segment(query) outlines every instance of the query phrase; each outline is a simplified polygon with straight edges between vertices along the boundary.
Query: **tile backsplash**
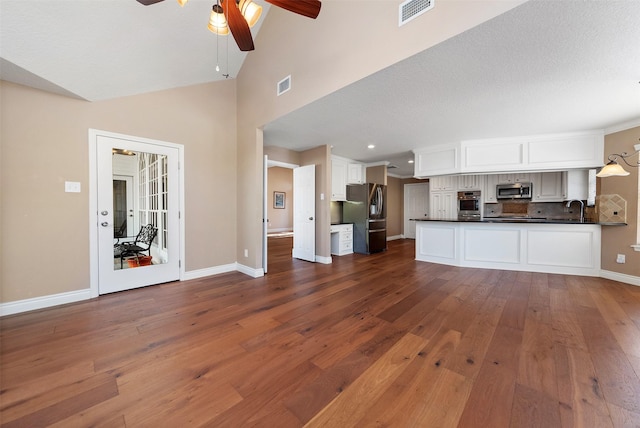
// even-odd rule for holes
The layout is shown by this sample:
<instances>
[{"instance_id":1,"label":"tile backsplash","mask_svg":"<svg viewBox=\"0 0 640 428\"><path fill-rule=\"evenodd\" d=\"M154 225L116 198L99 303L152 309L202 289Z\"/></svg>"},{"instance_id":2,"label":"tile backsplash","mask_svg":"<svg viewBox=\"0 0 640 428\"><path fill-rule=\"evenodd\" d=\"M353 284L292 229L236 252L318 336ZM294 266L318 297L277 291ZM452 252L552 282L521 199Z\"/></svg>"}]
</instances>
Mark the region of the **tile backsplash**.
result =
<instances>
[{"instance_id":1,"label":"tile backsplash","mask_svg":"<svg viewBox=\"0 0 640 428\"><path fill-rule=\"evenodd\" d=\"M626 223L627 207L627 201L618 194L608 194L606 195L599 195L596 199L596 205L598 220L598 222L605 223Z\"/></svg>"},{"instance_id":2,"label":"tile backsplash","mask_svg":"<svg viewBox=\"0 0 640 428\"><path fill-rule=\"evenodd\" d=\"M565 202L540 202L518 201L508 201L510 202L486 203L484 206L484 216L489 217L508 216L537 217L549 219L563 219L580 220L580 204L574 201L568 208ZM594 207L586 207L586 200L585 203L585 221L596 221Z\"/></svg>"}]
</instances>

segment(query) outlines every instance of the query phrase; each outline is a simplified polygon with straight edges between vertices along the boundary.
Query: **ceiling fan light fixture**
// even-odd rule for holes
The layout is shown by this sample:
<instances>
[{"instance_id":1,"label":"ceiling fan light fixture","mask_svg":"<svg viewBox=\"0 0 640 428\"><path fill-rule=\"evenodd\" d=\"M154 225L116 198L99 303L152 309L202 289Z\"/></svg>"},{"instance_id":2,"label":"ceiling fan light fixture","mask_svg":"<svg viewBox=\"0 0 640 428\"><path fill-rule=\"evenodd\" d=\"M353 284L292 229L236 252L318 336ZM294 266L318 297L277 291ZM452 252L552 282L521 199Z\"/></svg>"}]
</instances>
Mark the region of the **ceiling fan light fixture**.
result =
<instances>
[{"instance_id":1,"label":"ceiling fan light fixture","mask_svg":"<svg viewBox=\"0 0 640 428\"><path fill-rule=\"evenodd\" d=\"M262 12L262 7L251 0L240 0L239 4L239 8L243 16L247 22L250 28L256 24L260 17Z\"/></svg>"},{"instance_id":2,"label":"ceiling fan light fixture","mask_svg":"<svg viewBox=\"0 0 640 428\"><path fill-rule=\"evenodd\" d=\"M208 29L212 32L216 34L223 35L229 35L229 27L225 16L222 8L219 4L215 4L212 9L208 25Z\"/></svg>"},{"instance_id":3,"label":"ceiling fan light fixture","mask_svg":"<svg viewBox=\"0 0 640 428\"><path fill-rule=\"evenodd\" d=\"M189 1L187 0L177 0L178 3L181 7L185 7L183 6Z\"/></svg>"}]
</instances>

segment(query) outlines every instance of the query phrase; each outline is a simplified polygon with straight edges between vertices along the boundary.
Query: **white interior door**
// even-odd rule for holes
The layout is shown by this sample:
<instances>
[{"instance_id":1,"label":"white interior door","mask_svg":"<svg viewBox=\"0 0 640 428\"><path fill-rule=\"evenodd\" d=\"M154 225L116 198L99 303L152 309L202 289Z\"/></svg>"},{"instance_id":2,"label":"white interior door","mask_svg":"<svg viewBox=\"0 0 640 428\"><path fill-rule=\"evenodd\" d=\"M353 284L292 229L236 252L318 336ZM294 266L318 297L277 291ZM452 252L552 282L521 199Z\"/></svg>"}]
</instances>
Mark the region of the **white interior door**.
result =
<instances>
[{"instance_id":1,"label":"white interior door","mask_svg":"<svg viewBox=\"0 0 640 428\"><path fill-rule=\"evenodd\" d=\"M108 293L177 280L180 276L180 219L179 172L178 168L179 150L175 145L165 145L146 142L137 139L97 134L95 138L97 211L96 232L98 283L99 294ZM125 238L114 239L114 228L118 227L114 222L114 200L113 189L114 171L120 171L135 168L135 184L132 192L134 200L133 223L139 228L133 234ZM146 225L151 225L157 232L149 250L152 257L151 265L146 265L141 255L129 255L121 260L115 245L126 241L133 242L141 227Z\"/></svg>"},{"instance_id":2,"label":"white interior door","mask_svg":"<svg viewBox=\"0 0 640 428\"><path fill-rule=\"evenodd\" d=\"M428 217L429 211L429 187L428 183L418 183L414 184L404 184L404 234L405 238L416 239L416 222L409 219L411 219Z\"/></svg>"},{"instance_id":3,"label":"white interior door","mask_svg":"<svg viewBox=\"0 0 640 428\"><path fill-rule=\"evenodd\" d=\"M268 221L269 223L268 216L268 157L269 156L265 155L263 161L263 219L262 238L263 246L262 250L263 254L263 272L266 274L268 270Z\"/></svg>"},{"instance_id":4,"label":"white interior door","mask_svg":"<svg viewBox=\"0 0 640 428\"><path fill-rule=\"evenodd\" d=\"M294 231L293 244L293 257L309 261L315 262L315 165L309 165L296 168L293 171L293 192L294 196L293 227Z\"/></svg>"}]
</instances>

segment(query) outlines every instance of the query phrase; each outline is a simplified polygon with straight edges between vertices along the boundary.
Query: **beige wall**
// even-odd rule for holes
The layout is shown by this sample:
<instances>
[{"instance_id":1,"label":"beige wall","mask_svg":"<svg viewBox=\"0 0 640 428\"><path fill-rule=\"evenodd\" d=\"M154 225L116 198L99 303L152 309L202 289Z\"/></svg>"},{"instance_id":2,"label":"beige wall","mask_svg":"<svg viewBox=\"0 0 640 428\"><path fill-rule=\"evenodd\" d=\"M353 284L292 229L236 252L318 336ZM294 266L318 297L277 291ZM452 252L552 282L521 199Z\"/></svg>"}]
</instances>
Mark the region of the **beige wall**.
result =
<instances>
[{"instance_id":1,"label":"beige wall","mask_svg":"<svg viewBox=\"0 0 640 428\"><path fill-rule=\"evenodd\" d=\"M638 219L638 178L639 168L633 168L623 165L630 175L623 177L610 177L598 179L598 194L620 194L627 202L627 226L602 226L602 243L601 266L604 270L640 277L640 252L635 251L630 246L636 243ZM640 126L605 136L605 157L612 153L619 153L624 152L633 153L635 144L639 144L640 136ZM617 254L626 254L626 264L615 263ZM636 163L639 157L635 156L631 160Z\"/></svg>"},{"instance_id":2,"label":"beige wall","mask_svg":"<svg viewBox=\"0 0 640 428\"><path fill-rule=\"evenodd\" d=\"M387 167L384 165L378 165L380 166L368 167L366 169L366 181L369 183L374 183L378 184L387 185Z\"/></svg>"},{"instance_id":3,"label":"beige wall","mask_svg":"<svg viewBox=\"0 0 640 428\"><path fill-rule=\"evenodd\" d=\"M238 261L250 267L258 268L262 266L261 251L261 195L263 139L261 129L269 122L345 86L462 32L511 9L525 1L462 1L442 2L413 25L398 27L396 19L388 19L398 14L398 3L394 1L363 0L350 2L329 0L323 2L321 14L316 20L305 19L278 8L271 8L256 39L256 50L248 55L238 77L238 167ZM276 93L276 83L288 75L292 75L292 89L279 97ZM244 257L242 249L249 249L249 257ZM380 49L380 46L393 46L393 49Z\"/></svg>"},{"instance_id":4,"label":"beige wall","mask_svg":"<svg viewBox=\"0 0 640 428\"><path fill-rule=\"evenodd\" d=\"M217 266L236 262L236 119L235 115L236 83L231 80L93 103L47 93L6 82L0 82L1 160L0 176L2 181L1 208L2 257L0 268L2 303L89 288L89 185L88 132L90 128L181 144L185 146L186 271ZM64 193L64 181L77 181L81 183L81 193Z\"/></svg>"},{"instance_id":5,"label":"beige wall","mask_svg":"<svg viewBox=\"0 0 640 428\"><path fill-rule=\"evenodd\" d=\"M281 162L293 165L300 165L300 153L296 151L289 150L281 147L270 146L264 148L263 154L267 156L269 160Z\"/></svg>"},{"instance_id":6,"label":"beige wall","mask_svg":"<svg viewBox=\"0 0 640 428\"><path fill-rule=\"evenodd\" d=\"M293 229L293 170L289 168L276 167L268 168L268 191L267 195L270 199L267 204L268 208L268 229L271 230ZM274 208L274 192L285 192L285 209L278 209Z\"/></svg>"}]
</instances>

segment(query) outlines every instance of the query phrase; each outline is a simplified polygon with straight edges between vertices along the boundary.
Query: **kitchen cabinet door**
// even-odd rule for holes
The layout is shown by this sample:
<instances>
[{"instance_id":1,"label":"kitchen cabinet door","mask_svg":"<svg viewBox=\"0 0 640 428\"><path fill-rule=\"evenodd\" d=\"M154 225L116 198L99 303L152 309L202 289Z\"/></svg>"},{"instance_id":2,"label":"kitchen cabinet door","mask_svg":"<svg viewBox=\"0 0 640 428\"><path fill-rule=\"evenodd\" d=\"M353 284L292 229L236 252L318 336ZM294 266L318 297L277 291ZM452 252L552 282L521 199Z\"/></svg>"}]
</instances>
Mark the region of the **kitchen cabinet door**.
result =
<instances>
[{"instance_id":1,"label":"kitchen cabinet door","mask_svg":"<svg viewBox=\"0 0 640 428\"><path fill-rule=\"evenodd\" d=\"M365 165L358 163L348 163L348 171L347 184L364 184L366 181L366 169Z\"/></svg>"},{"instance_id":2,"label":"kitchen cabinet door","mask_svg":"<svg viewBox=\"0 0 640 428\"><path fill-rule=\"evenodd\" d=\"M570 170L566 172L566 178L564 181L565 192L564 190L564 200L588 200L589 178L589 170L583 169L579 170Z\"/></svg>"},{"instance_id":3,"label":"kitchen cabinet door","mask_svg":"<svg viewBox=\"0 0 640 428\"><path fill-rule=\"evenodd\" d=\"M520 183L528 182L532 181L531 174L527 173L512 173L508 174L498 174L498 184L507 184Z\"/></svg>"},{"instance_id":4,"label":"kitchen cabinet door","mask_svg":"<svg viewBox=\"0 0 640 428\"><path fill-rule=\"evenodd\" d=\"M332 192L331 201L346 201L346 185L347 183L348 165L347 161L333 157L332 160L332 170L331 177L332 181L331 184Z\"/></svg>"},{"instance_id":5,"label":"kitchen cabinet door","mask_svg":"<svg viewBox=\"0 0 640 428\"><path fill-rule=\"evenodd\" d=\"M449 174L460 173L459 162L459 151L457 146L437 146L439 147L421 149L415 150L414 175L417 178L427 178Z\"/></svg>"},{"instance_id":6,"label":"kitchen cabinet door","mask_svg":"<svg viewBox=\"0 0 640 428\"><path fill-rule=\"evenodd\" d=\"M430 186L431 191L445 191L456 190L458 185L458 176L439 176L437 177L433 177L429 179Z\"/></svg>"},{"instance_id":7,"label":"kitchen cabinet door","mask_svg":"<svg viewBox=\"0 0 640 428\"><path fill-rule=\"evenodd\" d=\"M463 175L458 177L458 190L482 190L484 186L484 175Z\"/></svg>"},{"instance_id":8,"label":"kitchen cabinet door","mask_svg":"<svg viewBox=\"0 0 640 428\"><path fill-rule=\"evenodd\" d=\"M436 219L453 219L457 218L457 203L456 192L450 191L443 192L432 192L430 200L430 217Z\"/></svg>"},{"instance_id":9,"label":"kitchen cabinet door","mask_svg":"<svg viewBox=\"0 0 640 428\"><path fill-rule=\"evenodd\" d=\"M482 195L482 199L484 203L497 203L496 187L499 179L497 174L487 175L485 182L484 191Z\"/></svg>"},{"instance_id":10,"label":"kitchen cabinet door","mask_svg":"<svg viewBox=\"0 0 640 428\"><path fill-rule=\"evenodd\" d=\"M532 178L533 192L532 200L535 202L560 202L564 200L563 172L545 172L539 173L531 174Z\"/></svg>"}]
</instances>

